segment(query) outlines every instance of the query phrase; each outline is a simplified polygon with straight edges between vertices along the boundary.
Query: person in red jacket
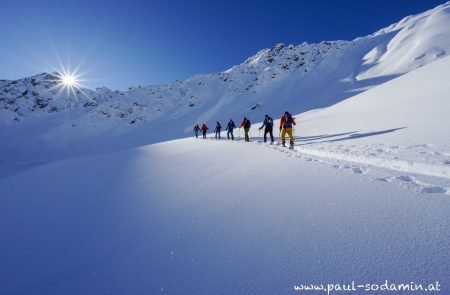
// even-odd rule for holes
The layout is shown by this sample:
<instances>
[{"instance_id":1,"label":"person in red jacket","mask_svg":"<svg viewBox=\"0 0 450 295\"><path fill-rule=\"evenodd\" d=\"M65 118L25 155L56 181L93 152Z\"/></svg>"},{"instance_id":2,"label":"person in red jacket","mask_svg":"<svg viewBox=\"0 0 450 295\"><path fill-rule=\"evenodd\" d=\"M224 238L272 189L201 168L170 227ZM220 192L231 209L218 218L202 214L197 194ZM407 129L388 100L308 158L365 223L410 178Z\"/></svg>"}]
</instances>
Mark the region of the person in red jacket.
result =
<instances>
[{"instance_id":1,"label":"person in red jacket","mask_svg":"<svg viewBox=\"0 0 450 295\"><path fill-rule=\"evenodd\" d=\"M295 117L294 119L290 113L286 111L282 117L281 118L280 123L280 127L282 143L283 147L285 147L285 139L286 133L288 134L290 141L290 147L292 150L294 146L293 127L295 124L296 126Z\"/></svg>"},{"instance_id":2,"label":"person in red jacket","mask_svg":"<svg viewBox=\"0 0 450 295\"><path fill-rule=\"evenodd\" d=\"M209 129L205 123L204 122L201 129L203 134L203 138L206 139L207 130Z\"/></svg>"}]
</instances>

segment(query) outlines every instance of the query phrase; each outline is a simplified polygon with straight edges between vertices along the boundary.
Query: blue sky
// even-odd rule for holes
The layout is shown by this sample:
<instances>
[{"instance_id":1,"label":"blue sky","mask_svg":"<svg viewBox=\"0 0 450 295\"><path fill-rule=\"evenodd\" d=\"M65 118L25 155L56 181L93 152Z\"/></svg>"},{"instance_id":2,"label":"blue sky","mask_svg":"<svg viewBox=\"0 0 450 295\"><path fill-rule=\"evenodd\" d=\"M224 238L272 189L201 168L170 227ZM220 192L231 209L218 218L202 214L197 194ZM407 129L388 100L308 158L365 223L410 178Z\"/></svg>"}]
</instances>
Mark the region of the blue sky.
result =
<instances>
[{"instance_id":1,"label":"blue sky","mask_svg":"<svg viewBox=\"0 0 450 295\"><path fill-rule=\"evenodd\" d=\"M0 1L0 79L15 79L50 70L52 66L58 68L60 63L73 69L77 66L87 80L84 84L89 87L106 86L113 89L125 89L133 85L144 85L170 82L177 79L184 79L196 74L218 72L240 63L261 49L271 47L277 43L296 44L326 40L349 40L372 33L408 15L422 12L445 2L430 0L398 0L382 1L326 0L316 1L298 0L258 1L232 0L224 1L202 0L108 1L92 0L56 1L44 0L36 1Z\"/></svg>"}]
</instances>

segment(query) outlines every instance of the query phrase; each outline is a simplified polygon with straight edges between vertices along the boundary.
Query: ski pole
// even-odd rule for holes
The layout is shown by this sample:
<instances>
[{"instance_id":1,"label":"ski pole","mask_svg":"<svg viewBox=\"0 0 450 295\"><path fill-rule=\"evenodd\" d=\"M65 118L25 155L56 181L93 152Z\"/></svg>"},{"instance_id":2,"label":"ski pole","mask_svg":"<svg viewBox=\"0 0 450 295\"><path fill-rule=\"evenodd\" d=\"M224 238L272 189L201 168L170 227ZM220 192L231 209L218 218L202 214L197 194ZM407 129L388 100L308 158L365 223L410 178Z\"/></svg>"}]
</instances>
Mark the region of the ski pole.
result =
<instances>
[{"instance_id":1,"label":"ski pole","mask_svg":"<svg viewBox=\"0 0 450 295\"><path fill-rule=\"evenodd\" d=\"M295 124L293 127L293 137L295 142L296 135L295 131L296 129L295 128Z\"/></svg>"},{"instance_id":2,"label":"ski pole","mask_svg":"<svg viewBox=\"0 0 450 295\"><path fill-rule=\"evenodd\" d=\"M281 128L280 130L279 128L279 133L277 141L277 145L281 144L280 143L280 142Z\"/></svg>"}]
</instances>

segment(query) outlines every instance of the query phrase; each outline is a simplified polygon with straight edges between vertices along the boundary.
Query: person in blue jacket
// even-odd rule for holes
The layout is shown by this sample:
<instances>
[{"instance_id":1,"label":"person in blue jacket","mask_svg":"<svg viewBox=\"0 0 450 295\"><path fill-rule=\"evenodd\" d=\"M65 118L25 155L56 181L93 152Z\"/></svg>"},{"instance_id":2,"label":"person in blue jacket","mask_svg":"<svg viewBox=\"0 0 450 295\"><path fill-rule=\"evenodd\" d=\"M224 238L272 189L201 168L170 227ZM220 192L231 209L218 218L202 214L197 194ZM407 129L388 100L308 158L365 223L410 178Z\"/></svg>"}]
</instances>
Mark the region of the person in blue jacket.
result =
<instances>
[{"instance_id":1,"label":"person in blue jacket","mask_svg":"<svg viewBox=\"0 0 450 295\"><path fill-rule=\"evenodd\" d=\"M218 122L216 122L216 126L214 132L215 130L215 139L219 139L219 140L221 139L220 135L221 129L222 128L220 123Z\"/></svg>"},{"instance_id":2,"label":"person in blue jacket","mask_svg":"<svg viewBox=\"0 0 450 295\"><path fill-rule=\"evenodd\" d=\"M266 114L265 117L263 124L259 129L260 130L265 127L264 132L264 142L266 142L267 138L267 133L271 134L270 135L272 145L274 143L273 130L273 120L270 116Z\"/></svg>"},{"instance_id":3,"label":"person in blue jacket","mask_svg":"<svg viewBox=\"0 0 450 295\"><path fill-rule=\"evenodd\" d=\"M229 139L230 141L230 134L231 136L231 140L234 140L233 131L236 127L236 126L233 120L231 118L226 128L228 141Z\"/></svg>"}]
</instances>

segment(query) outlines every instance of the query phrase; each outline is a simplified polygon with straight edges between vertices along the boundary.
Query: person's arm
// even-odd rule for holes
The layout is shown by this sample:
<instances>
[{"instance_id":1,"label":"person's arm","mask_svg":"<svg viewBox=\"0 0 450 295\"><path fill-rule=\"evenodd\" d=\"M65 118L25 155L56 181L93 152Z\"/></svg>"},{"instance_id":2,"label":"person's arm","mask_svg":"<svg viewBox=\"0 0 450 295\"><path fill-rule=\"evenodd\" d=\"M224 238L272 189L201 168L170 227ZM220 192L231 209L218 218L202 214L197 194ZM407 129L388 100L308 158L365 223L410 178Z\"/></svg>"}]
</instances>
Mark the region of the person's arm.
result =
<instances>
[{"instance_id":1,"label":"person's arm","mask_svg":"<svg viewBox=\"0 0 450 295\"><path fill-rule=\"evenodd\" d=\"M259 128L261 130L265 125L266 127L267 122L267 118L263 121L263 125Z\"/></svg>"}]
</instances>

